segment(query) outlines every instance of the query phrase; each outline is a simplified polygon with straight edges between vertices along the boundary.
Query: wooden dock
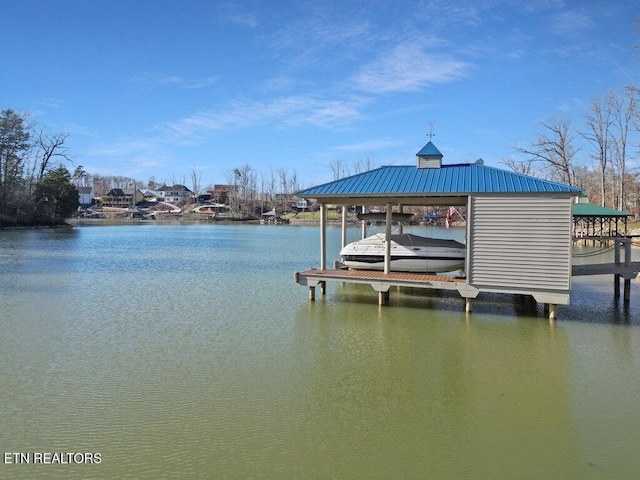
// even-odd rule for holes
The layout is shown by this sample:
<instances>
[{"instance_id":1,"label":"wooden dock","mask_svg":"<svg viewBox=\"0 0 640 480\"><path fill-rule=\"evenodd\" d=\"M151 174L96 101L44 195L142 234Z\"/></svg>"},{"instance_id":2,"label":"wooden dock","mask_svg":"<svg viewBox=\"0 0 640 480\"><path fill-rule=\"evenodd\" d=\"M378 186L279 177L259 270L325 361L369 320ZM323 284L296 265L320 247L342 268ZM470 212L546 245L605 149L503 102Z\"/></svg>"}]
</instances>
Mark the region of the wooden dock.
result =
<instances>
[{"instance_id":1,"label":"wooden dock","mask_svg":"<svg viewBox=\"0 0 640 480\"><path fill-rule=\"evenodd\" d=\"M335 269L310 269L294 273L294 279L295 283L309 287L309 300L315 300L316 286L320 287L322 296L326 293L326 283L332 281L346 283L368 284L379 293L379 304L383 305L388 302L390 287L405 287L450 290L456 291L466 299L466 311L471 312L471 299L478 297L479 290L468 283L465 277L421 273L399 272L393 272L385 273L381 271L365 270L351 270L343 268L336 262ZM620 278L624 278L624 299L627 303L630 299L630 281L636 278L640 272L640 261L631 262L631 247L627 242L624 261L620 261L620 248L616 248L615 262L579 265L572 265L572 276L599 275L614 275L614 297L620 297ZM555 305L549 305L551 318L555 317Z\"/></svg>"},{"instance_id":2,"label":"wooden dock","mask_svg":"<svg viewBox=\"0 0 640 480\"><path fill-rule=\"evenodd\" d=\"M379 293L379 306L388 303L390 287L406 287L457 291L466 301L465 312L471 312L471 300L477 297L482 289L469 283L467 277L405 272L388 272L369 270L350 270L345 268L339 262L335 262L334 269L310 269L294 273L294 280L297 284L309 287L309 300L315 300L316 287L320 286L322 296L326 293L326 284L330 281L346 283L368 284ZM640 261L631 261L631 238L615 238L615 261L611 263L604 263L577 265L572 265L572 276L599 275L613 275L614 281L614 297L620 297L620 278L624 279L624 302L630 301L630 280L637 278L640 271ZM557 305L551 302L546 303L550 320L555 318ZM622 247L624 247L624 260L621 260Z\"/></svg>"},{"instance_id":3,"label":"wooden dock","mask_svg":"<svg viewBox=\"0 0 640 480\"><path fill-rule=\"evenodd\" d=\"M376 291L387 291L388 287L396 286L458 290L460 286L465 284L466 279L461 277L403 272L395 272L385 273L381 271L363 270L329 269L325 270L315 269L311 269L301 272L295 272L295 282L308 285L312 284L316 285L321 282L334 281L349 283L359 283L372 285Z\"/></svg>"},{"instance_id":4,"label":"wooden dock","mask_svg":"<svg viewBox=\"0 0 640 480\"><path fill-rule=\"evenodd\" d=\"M395 272L385 273L381 271L363 270L350 270L338 268L334 269L311 269L300 272L295 272L294 277L295 283L309 287L309 297L312 302L315 298L315 287L320 286L322 295L326 294L326 281L335 281L345 283L351 283L368 284L379 293L379 304L384 305L389 300L389 291L391 287L403 287L424 288L459 291L460 295L467 298L466 311L471 312L470 299L478 296L478 291L469 285L466 278L453 276L403 272Z\"/></svg>"},{"instance_id":5,"label":"wooden dock","mask_svg":"<svg viewBox=\"0 0 640 480\"><path fill-rule=\"evenodd\" d=\"M630 262L629 264L611 263L604 263L580 265L572 265L572 276L597 275L601 275L614 274L622 276L624 278L634 279L640 271L640 262Z\"/></svg>"},{"instance_id":6,"label":"wooden dock","mask_svg":"<svg viewBox=\"0 0 640 480\"><path fill-rule=\"evenodd\" d=\"M614 298L620 297L620 279L624 278L624 302L630 302L630 284L631 280L637 278L640 268L640 262L631 262L631 253L632 237L618 237L613 239L615 248L614 253L614 262L583 265L572 265L572 276L591 275L607 275L612 274L614 277ZM621 261L621 248L624 247L624 261Z\"/></svg>"}]
</instances>

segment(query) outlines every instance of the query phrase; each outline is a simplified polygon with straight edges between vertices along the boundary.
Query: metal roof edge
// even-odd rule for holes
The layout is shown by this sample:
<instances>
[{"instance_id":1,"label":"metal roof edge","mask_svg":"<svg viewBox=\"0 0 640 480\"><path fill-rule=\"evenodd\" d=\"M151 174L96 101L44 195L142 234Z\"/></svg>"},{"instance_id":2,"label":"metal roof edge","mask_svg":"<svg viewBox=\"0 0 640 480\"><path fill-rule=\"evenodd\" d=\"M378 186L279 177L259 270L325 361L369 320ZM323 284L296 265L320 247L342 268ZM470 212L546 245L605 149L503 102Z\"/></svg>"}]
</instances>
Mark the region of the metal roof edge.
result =
<instances>
[{"instance_id":1,"label":"metal roof edge","mask_svg":"<svg viewBox=\"0 0 640 480\"><path fill-rule=\"evenodd\" d=\"M516 172L475 162L466 165L475 166L478 168L486 169L508 174L509 175L518 178L523 178L537 181L542 182L548 185L555 185L563 188L564 189L568 189L568 191L573 191L577 194L584 192L582 188L572 186L558 182L553 181L529 175ZM458 166L465 165L463 164L459 164Z\"/></svg>"},{"instance_id":2,"label":"metal roof edge","mask_svg":"<svg viewBox=\"0 0 640 480\"><path fill-rule=\"evenodd\" d=\"M380 170L388 167L384 166L381 166L376 168L355 174L335 180L303 189L292 193L297 196L306 195L311 195L305 192L312 190L320 189L332 184L340 183L366 174Z\"/></svg>"},{"instance_id":3,"label":"metal roof edge","mask_svg":"<svg viewBox=\"0 0 640 480\"><path fill-rule=\"evenodd\" d=\"M549 193L558 193L574 195L578 195L583 192L583 189L565 184L482 164L476 163L466 163L446 164L434 170L445 172L450 169L462 169L472 171L477 171L480 182L484 185L484 180L500 182L494 191L483 191L483 188L461 191L423 191L419 192L395 191L370 191L366 193L353 191L354 182L361 180L369 183L377 174L389 174L394 170L403 169L417 172L421 170L412 165L387 165L298 191L294 195L317 197L343 197L348 196L355 197L376 196L381 195L398 197L409 196L457 196L463 194L496 194L500 193L521 194L533 193L538 195ZM492 172L486 175L478 172ZM463 171L459 174L465 175Z\"/></svg>"}]
</instances>

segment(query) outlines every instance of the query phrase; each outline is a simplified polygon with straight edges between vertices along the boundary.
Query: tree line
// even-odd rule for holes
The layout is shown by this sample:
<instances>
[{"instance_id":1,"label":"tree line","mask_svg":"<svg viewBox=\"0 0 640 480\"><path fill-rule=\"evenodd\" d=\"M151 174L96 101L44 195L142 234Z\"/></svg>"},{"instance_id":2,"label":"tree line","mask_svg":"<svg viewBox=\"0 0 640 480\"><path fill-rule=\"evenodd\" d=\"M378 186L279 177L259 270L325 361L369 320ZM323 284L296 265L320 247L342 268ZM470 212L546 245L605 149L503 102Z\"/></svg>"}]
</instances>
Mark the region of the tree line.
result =
<instances>
[{"instance_id":1,"label":"tree line","mask_svg":"<svg viewBox=\"0 0 640 480\"><path fill-rule=\"evenodd\" d=\"M78 190L72 182L72 176L64 164L71 160L66 144L69 133L55 133L31 120L29 113L19 113L9 109L0 111L0 226L56 224L63 223L79 205Z\"/></svg>"},{"instance_id":2,"label":"tree line","mask_svg":"<svg viewBox=\"0 0 640 480\"><path fill-rule=\"evenodd\" d=\"M540 123L534 140L527 146L513 146L515 156L500 159L501 163L519 173L541 177L582 188L593 203L631 212L640 217L640 172L638 166L640 142L640 87L627 85L619 91L610 91L592 99L590 106L580 116L582 123L576 128L568 118L550 118ZM66 166L73 161L66 144L69 134L52 132L31 119L28 113L20 113L9 109L0 111L0 226L61 223L78 208L78 186L92 186L96 196L103 196L114 188L123 188L156 190L166 184L157 182L153 176L146 182L123 176L110 176L87 173L80 165L71 174ZM249 164L230 169L224 175L229 189L229 203L233 214L251 216L270 209L287 210L293 194L301 188L296 171L270 167L261 173ZM335 158L328 163L335 179L373 169L373 162L366 158L355 162ZM194 169L190 175L171 179L172 184L186 185L196 195L213 190L214 186L201 187L201 173Z\"/></svg>"},{"instance_id":3,"label":"tree line","mask_svg":"<svg viewBox=\"0 0 640 480\"><path fill-rule=\"evenodd\" d=\"M591 202L604 206L634 212L638 216L640 205L640 182L637 162L640 144L640 89L630 83L617 92L612 90L592 99L589 107L580 116L582 123L575 127L568 118L551 118L540 123L536 139L527 147L515 146L515 151L521 154L523 158L503 158L501 162L516 172L539 176L581 188L587 193Z\"/></svg>"}]
</instances>

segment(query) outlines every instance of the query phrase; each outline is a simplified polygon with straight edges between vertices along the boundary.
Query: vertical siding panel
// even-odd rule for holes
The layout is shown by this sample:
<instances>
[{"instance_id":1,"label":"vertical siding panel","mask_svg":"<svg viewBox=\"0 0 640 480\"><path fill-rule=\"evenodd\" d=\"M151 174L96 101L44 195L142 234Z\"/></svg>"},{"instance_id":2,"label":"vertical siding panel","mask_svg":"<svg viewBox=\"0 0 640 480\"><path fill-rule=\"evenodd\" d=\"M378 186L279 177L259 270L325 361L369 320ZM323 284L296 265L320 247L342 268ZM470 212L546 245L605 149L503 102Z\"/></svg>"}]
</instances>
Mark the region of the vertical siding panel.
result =
<instances>
[{"instance_id":1,"label":"vertical siding panel","mask_svg":"<svg viewBox=\"0 0 640 480\"><path fill-rule=\"evenodd\" d=\"M571 198L543 196L476 196L471 203L470 228L470 256L468 270L469 282L475 286L487 288L509 289L531 293L537 290L566 292L570 289L571 271Z\"/></svg>"}]
</instances>

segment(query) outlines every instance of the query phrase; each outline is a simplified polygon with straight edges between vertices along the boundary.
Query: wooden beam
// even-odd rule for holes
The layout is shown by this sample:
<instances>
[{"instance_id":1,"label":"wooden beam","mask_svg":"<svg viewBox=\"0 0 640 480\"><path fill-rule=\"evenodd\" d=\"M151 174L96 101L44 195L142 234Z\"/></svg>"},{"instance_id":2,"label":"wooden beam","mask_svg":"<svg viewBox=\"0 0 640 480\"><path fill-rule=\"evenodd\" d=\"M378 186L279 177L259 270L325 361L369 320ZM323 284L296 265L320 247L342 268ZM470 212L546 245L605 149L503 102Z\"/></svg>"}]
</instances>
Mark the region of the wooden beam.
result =
<instances>
[{"instance_id":1,"label":"wooden beam","mask_svg":"<svg viewBox=\"0 0 640 480\"><path fill-rule=\"evenodd\" d=\"M618 274L626 277L629 276L633 278L640 272L640 262L636 261L637 262L629 262L629 265L610 263L593 264L583 265L572 265L572 276L595 275Z\"/></svg>"}]
</instances>

